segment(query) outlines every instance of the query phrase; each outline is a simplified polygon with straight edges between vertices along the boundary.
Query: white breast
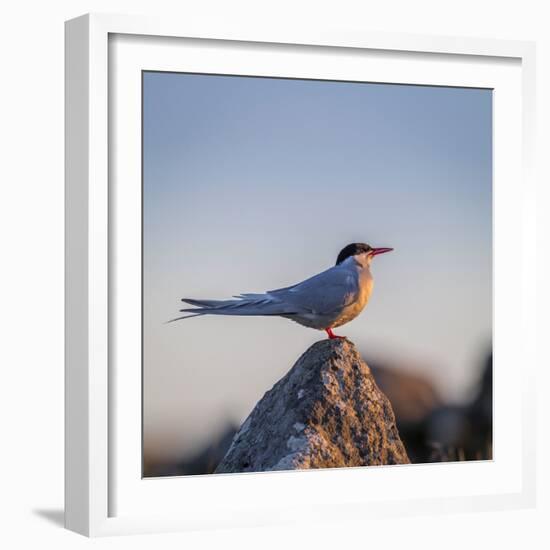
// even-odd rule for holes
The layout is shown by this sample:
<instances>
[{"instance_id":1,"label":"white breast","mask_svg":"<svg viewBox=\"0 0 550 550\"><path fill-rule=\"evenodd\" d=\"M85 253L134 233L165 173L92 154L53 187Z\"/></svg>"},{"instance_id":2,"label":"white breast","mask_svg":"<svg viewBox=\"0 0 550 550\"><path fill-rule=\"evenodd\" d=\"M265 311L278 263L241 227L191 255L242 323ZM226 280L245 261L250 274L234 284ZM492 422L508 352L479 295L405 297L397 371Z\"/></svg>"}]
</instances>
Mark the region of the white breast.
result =
<instances>
[{"instance_id":1,"label":"white breast","mask_svg":"<svg viewBox=\"0 0 550 550\"><path fill-rule=\"evenodd\" d=\"M338 327L354 319L360 314L367 304L372 292L374 280L368 267L360 270L358 283L359 285L359 292L356 300L351 304L343 309L341 313L335 321L332 327Z\"/></svg>"}]
</instances>

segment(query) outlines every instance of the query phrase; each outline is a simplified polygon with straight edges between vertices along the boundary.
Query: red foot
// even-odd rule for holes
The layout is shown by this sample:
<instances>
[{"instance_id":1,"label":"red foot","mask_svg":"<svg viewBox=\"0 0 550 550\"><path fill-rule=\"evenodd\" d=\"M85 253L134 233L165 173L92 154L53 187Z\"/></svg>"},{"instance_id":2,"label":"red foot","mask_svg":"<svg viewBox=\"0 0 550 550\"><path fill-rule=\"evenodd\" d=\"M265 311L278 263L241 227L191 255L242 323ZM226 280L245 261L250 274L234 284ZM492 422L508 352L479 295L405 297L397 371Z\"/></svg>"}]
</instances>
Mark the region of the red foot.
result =
<instances>
[{"instance_id":1,"label":"red foot","mask_svg":"<svg viewBox=\"0 0 550 550\"><path fill-rule=\"evenodd\" d=\"M345 339L345 336L340 336L336 335L333 333L331 328L328 328L324 330L327 332L329 340L330 339Z\"/></svg>"}]
</instances>

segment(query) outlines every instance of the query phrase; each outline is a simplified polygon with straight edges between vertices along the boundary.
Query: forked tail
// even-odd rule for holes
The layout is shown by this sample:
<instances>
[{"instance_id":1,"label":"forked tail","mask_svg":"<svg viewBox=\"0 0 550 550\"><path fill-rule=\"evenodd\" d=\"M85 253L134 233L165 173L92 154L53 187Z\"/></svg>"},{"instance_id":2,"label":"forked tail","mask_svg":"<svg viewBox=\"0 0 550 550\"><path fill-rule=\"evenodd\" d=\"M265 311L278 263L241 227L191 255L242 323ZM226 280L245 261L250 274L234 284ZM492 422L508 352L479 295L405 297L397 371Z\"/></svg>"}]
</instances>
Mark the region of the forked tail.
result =
<instances>
[{"instance_id":1,"label":"forked tail","mask_svg":"<svg viewBox=\"0 0 550 550\"><path fill-rule=\"evenodd\" d=\"M261 316L284 315L296 313L295 308L268 294L242 294L231 300L202 300L187 298L183 298L182 301L196 307L180 309L180 312L189 313L189 314L169 320L168 323L184 319L205 315Z\"/></svg>"}]
</instances>

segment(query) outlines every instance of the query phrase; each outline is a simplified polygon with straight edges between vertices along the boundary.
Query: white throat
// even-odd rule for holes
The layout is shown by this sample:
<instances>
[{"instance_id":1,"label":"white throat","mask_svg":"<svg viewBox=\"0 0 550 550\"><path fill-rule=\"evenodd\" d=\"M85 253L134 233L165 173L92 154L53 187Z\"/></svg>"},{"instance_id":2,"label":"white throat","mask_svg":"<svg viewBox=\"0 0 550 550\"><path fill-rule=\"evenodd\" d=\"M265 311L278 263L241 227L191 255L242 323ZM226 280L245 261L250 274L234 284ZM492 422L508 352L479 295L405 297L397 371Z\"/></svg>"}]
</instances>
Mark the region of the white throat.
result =
<instances>
[{"instance_id":1,"label":"white throat","mask_svg":"<svg viewBox=\"0 0 550 550\"><path fill-rule=\"evenodd\" d=\"M362 253L353 256L349 258L348 259L354 262L359 268L364 269L368 269L370 266L372 260L372 256L367 253Z\"/></svg>"}]
</instances>

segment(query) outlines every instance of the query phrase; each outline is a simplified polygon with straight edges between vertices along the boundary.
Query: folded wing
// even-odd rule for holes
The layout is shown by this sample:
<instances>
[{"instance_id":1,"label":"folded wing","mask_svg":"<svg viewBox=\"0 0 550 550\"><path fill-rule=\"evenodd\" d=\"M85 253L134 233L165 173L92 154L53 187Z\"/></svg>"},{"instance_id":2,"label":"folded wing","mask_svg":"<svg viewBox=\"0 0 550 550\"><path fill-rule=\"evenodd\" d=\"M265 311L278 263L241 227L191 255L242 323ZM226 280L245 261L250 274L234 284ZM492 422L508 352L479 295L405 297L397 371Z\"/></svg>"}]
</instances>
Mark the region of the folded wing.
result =
<instances>
[{"instance_id":1,"label":"folded wing","mask_svg":"<svg viewBox=\"0 0 550 550\"><path fill-rule=\"evenodd\" d=\"M356 300L359 289L356 273L341 266L335 266L294 286L271 290L267 294L285 303L310 312L325 315L338 311L352 303Z\"/></svg>"},{"instance_id":2,"label":"folded wing","mask_svg":"<svg viewBox=\"0 0 550 550\"><path fill-rule=\"evenodd\" d=\"M268 316L284 316L320 314L324 315L339 311L356 299L358 291L357 279L354 273L340 266L335 266L298 284L288 287L272 290L262 294L245 293L237 296L230 300L214 300L185 298L181 301L196 307L179 310L190 314L171 320L172 321L203 315Z\"/></svg>"}]
</instances>

